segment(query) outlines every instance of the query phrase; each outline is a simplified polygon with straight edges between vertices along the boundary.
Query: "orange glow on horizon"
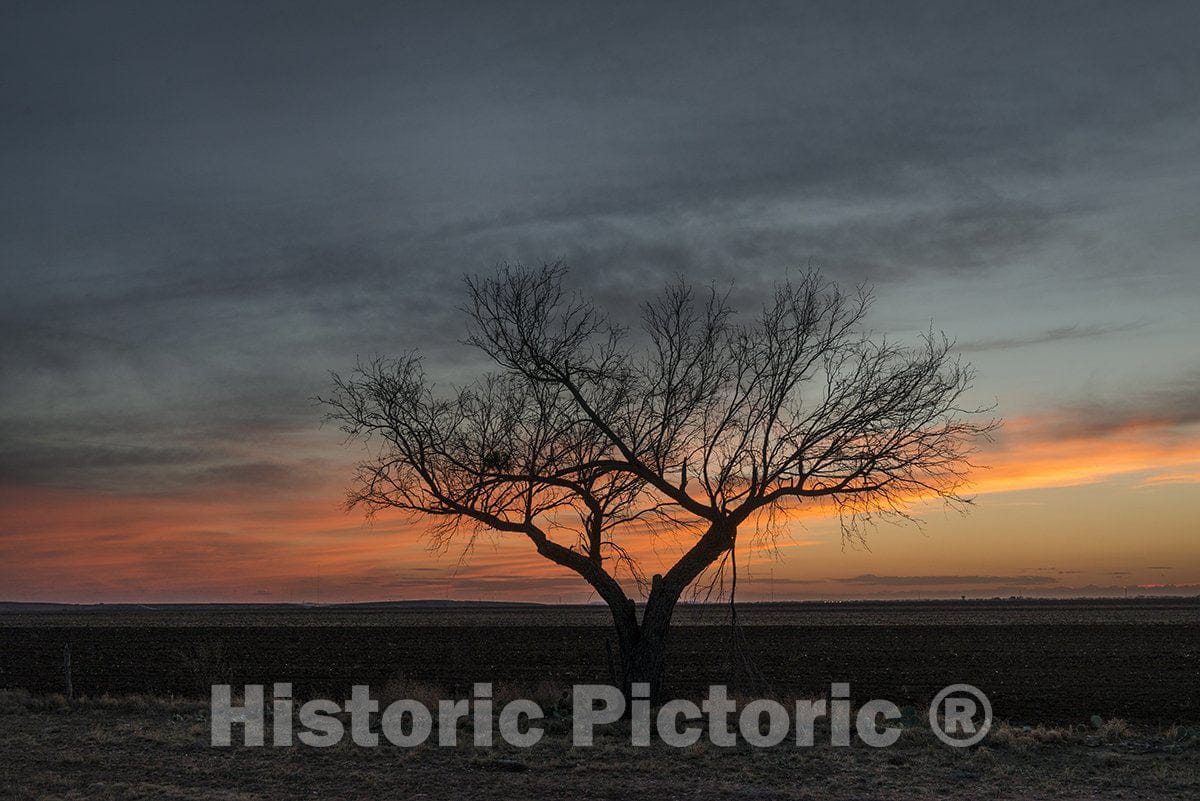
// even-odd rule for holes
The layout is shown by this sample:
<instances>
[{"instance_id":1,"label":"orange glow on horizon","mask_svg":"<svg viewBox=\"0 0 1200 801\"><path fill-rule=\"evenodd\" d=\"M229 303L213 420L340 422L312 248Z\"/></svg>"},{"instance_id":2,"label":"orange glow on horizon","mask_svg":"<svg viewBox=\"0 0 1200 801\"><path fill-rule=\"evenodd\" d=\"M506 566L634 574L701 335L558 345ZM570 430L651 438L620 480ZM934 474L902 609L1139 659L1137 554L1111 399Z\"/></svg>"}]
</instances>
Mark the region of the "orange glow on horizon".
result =
<instances>
[{"instance_id":1,"label":"orange glow on horizon","mask_svg":"<svg viewBox=\"0 0 1200 801\"><path fill-rule=\"evenodd\" d=\"M471 559L460 562L458 551L431 555L422 542L422 525L388 514L369 524L339 509L344 472L319 485L276 497L245 492L207 499L90 493L76 490L11 486L0 490L0 500L5 510L4 537L0 539L0 600L67 601L234 601L295 602L321 600L329 602L441 597L579 601L587 599L587 588L578 577L541 559L520 538L481 538ZM1000 515L1005 507L992 496L1087 485L1126 477L1122 498L1132 499L1155 488L1200 483L1200 431L1197 426L1170 429L1150 422L1131 424L1097 435L1074 433L1068 421L1023 417L1006 423L1001 439L979 456L988 467L974 472L967 493L979 497L978 505ZM802 523L805 533L782 539L780 549L817 552L838 543L828 507L809 505L789 511L786 521ZM760 579L767 572L786 589L779 598L803 595L813 578L790 560L773 568L768 545L752 545L745 555ZM675 559L687 543L682 537L642 535L631 546L652 570ZM1143 581L1132 586L1144 589L1200 587L1200 568L1169 582ZM1033 564L1039 556L1034 546L1012 546L1011 560ZM953 568L938 562L938 549L928 545L930 564L915 575L937 574ZM1109 565L1112 576L1123 572L1120 565ZM1176 561L1186 563L1191 554L1181 554Z\"/></svg>"}]
</instances>

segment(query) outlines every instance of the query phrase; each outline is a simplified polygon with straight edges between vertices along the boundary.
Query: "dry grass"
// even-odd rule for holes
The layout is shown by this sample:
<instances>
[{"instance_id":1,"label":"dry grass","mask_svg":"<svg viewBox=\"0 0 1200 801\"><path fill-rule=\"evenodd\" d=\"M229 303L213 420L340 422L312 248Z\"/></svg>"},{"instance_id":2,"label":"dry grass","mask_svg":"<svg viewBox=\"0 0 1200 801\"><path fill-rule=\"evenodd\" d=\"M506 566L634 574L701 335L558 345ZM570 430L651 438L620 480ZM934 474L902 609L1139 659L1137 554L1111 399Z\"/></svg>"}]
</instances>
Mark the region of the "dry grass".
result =
<instances>
[{"instance_id":1,"label":"dry grass","mask_svg":"<svg viewBox=\"0 0 1200 801\"><path fill-rule=\"evenodd\" d=\"M766 751L743 746L723 749L704 743L680 751L658 744L649 748L633 748L619 725L601 733L592 749L571 747L566 718L547 719L545 739L532 749L517 749L498 741L494 749L473 748L465 737L456 748L441 748L431 743L412 749L355 747L348 736L335 748L214 748L208 745L207 702L196 699L135 696L68 699L0 690L0 722L7 735L0 743L0 784L13 799L224 799L424 797L428 798L583 798L808 799L814 801L844 798L929 799L951 797L1004 798L1200 798L1200 730L1180 727L1155 732L1112 720L1097 727L1027 727L998 723L982 746L963 750L945 747L917 722L889 749L828 747L798 748L788 744ZM549 684L495 686L496 701L531 696L548 710L563 688ZM380 696L435 701L441 688L399 679ZM1139 743L1156 744L1149 753L1132 748Z\"/></svg>"},{"instance_id":2,"label":"dry grass","mask_svg":"<svg viewBox=\"0 0 1200 801\"><path fill-rule=\"evenodd\" d=\"M148 694L102 695L97 697L79 696L68 700L63 694L34 695L23 689L0 689L0 714L19 714L29 712L62 712L100 710L139 713L207 714L210 705L207 699L152 695Z\"/></svg>"},{"instance_id":3,"label":"dry grass","mask_svg":"<svg viewBox=\"0 0 1200 801\"><path fill-rule=\"evenodd\" d=\"M1116 718L1103 721L1097 728L1097 735L1104 743L1114 743L1129 738L1131 734L1131 727L1123 720Z\"/></svg>"}]
</instances>

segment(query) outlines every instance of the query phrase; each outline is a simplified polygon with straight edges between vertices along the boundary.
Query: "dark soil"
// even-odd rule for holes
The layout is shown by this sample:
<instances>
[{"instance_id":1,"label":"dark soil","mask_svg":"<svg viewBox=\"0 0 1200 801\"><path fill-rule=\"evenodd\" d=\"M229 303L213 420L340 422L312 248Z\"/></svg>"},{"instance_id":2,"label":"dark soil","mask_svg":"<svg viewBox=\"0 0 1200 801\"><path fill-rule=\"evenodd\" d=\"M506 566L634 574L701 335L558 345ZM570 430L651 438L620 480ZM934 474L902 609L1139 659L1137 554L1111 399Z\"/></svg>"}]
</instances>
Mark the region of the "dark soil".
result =
<instances>
[{"instance_id":1,"label":"dark soil","mask_svg":"<svg viewBox=\"0 0 1200 801\"><path fill-rule=\"evenodd\" d=\"M939 689L953 683L972 683L990 696L997 719L1020 723L1072 724L1086 721L1093 715L1152 725L1200 723L1200 624L1102 625L1051 625L751 626L743 628L743 651L753 670L741 670L731 683L728 629L711 626L681 626L671 633L668 693L695 697L710 683L733 684L744 693L810 697L825 694L831 682L850 682L853 700L884 699L922 709ZM381 686L390 680L423 681L459 696L475 681L593 683L608 681L607 629L600 626L225 626L193 627L0 627L0 687L23 688L35 693L63 691L63 646L70 643L74 691L84 695L143 693L207 697L212 683L293 683L297 697L345 698L351 684Z\"/></svg>"}]
</instances>

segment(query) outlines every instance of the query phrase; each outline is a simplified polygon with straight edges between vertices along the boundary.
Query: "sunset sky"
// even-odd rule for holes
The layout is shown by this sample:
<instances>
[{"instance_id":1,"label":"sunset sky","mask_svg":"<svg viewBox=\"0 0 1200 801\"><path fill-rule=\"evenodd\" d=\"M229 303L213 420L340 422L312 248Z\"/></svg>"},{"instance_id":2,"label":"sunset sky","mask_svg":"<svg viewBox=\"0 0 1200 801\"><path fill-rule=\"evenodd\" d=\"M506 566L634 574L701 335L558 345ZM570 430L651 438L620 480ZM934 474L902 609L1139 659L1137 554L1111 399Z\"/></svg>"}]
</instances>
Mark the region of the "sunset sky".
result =
<instances>
[{"instance_id":1,"label":"sunset sky","mask_svg":"<svg viewBox=\"0 0 1200 801\"><path fill-rule=\"evenodd\" d=\"M674 275L732 285L737 306L750 309L785 271L817 265L834 281L875 285L871 328L910 341L931 325L949 333L980 374L971 400L994 405L1006 424L979 459L970 514L921 507L925 528L881 526L865 548L843 548L836 519L800 515L773 554L748 542L739 596L747 600L1045 595L1200 594L1200 3L967 3L591 4L297 3L5 3L0 17L0 602L315 601L353 601L428 598L588 601L582 580L539 559L522 539L480 544L469 560L426 551L421 523L385 515L370 524L340 507L356 456L311 400L358 357L420 350L443 381L465 381L486 367L463 337L462 277L507 262L566 261L573 283L621 315ZM649 560L669 560L683 542L667 537L635 545Z\"/></svg>"}]
</instances>

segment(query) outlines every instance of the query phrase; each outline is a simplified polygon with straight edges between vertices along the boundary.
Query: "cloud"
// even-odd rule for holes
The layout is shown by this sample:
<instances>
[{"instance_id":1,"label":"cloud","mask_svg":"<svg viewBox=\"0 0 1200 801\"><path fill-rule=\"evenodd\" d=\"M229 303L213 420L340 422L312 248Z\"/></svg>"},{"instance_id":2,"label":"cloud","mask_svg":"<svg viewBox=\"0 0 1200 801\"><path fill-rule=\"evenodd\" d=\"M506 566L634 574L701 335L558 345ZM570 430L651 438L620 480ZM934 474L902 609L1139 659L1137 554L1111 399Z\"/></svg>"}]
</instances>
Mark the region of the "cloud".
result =
<instances>
[{"instance_id":1,"label":"cloud","mask_svg":"<svg viewBox=\"0 0 1200 801\"><path fill-rule=\"evenodd\" d=\"M1090 398L1072 400L1043 411L1007 419L989 442L983 443L977 462L988 467L973 474L973 491L981 494L1089 484L1125 476L1135 479L1134 488L1193 483L1194 467L1200 463L1200 370L1189 366L1170 378L1144 383L1140 387L1093 393Z\"/></svg>"},{"instance_id":2,"label":"cloud","mask_svg":"<svg viewBox=\"0 0 1200 801\"><path fill-rule=\"evenodd\" d=\"M1195 595L1197 589L1200 589L1200 582L1188 582L1186 583L1163 583L1141 584L1137 585L1137 589L1146 590L1153 590L1161 594L1168 594Z\"/></svg>"},{"instance_id":3,"label":"cloud","mask_svg":"<svg viewBox=\"0 0 1200 801\"><path fill-rule=\"evenodd\" d=\"M1146 388L1131 389L1122 394L1114 393L1096 396L1069 406L1065 410L1067 433L1083 436L1101 436L1118 432L1133 427L1143 428L1184 426L1200 423L1200 368L1192 367Z\"/></svg>"},{"instance_id":4,"label":"cloud","mask_svg":"<svg viewBox=\"0 0 1200 801\"><path fill-rule=\"evenodd\" d=\"M1169 471L1145 477L1138 486L1140 488L1151 488L1169 485L1188 484L1195 484L1200 483L1200 472L1176 472Z\"/></svg>"},{"instance_id":5,"label":"cloud","mask_svg":"<svg viewBox=\"0 0 1200 801\"><path fill-rule=\"evenodd\" d=\"M46 432L27 432L14 425L0 425L0 432L6 433L0 451L0 484L79 488L122 494L153 494L180 497L274 493L293 494L327 481L330 470L344 470L345 460L336 461L287 449L272 459L254 449L254 443L283 437L269 425L260 431L242 431L242 425L231 425L215 436L196 431L133 424L123 428L95 420ZM291 432L292 440L315 440L315 425L307 432Z\"/></svg>"},{"instance_id":6,"label":"cloud","mask_svg":"<svg viewBox=\"0 0 1200 801\"><path fill-rule=\"evenodd\" d=\"M863 574L847 578L833 579L838 583L856 585L903 587L929 587L951 585L957 586L1002 585L1043 586L1057 584L1057 579L1049 576L1005 576L983 575L921 575L907 576Z\"/></svg>"},{"instance_id":7,"label":"cloud","mask_svg":"<svg viewBox=\"0 0 1200 801\"><path fill-rule=\"evenodd\" d=\"M865 586L856 587L853 595L847 597L894 600L907 599L958 599L961 595L969 593L974 597L992 595L997 597L1012 596L1049 599L1076 598L1166 597L1177 596L1196 598L1200 583L1173 583L1126 585L1094 584L1045 587L1037 586L1007 585L972 588L964 587L955 589L930 587L913 588L899 587L872 589Z\"/></svg>"},{"instance_id":8,"label":"cloud","mask_svg":"<svg viewBox=\"0 0 1200 801\"><path fill-rule=\"evenodd\" d=\"M1132 322L1130 323L1109 323L1077 324L1052 328L1028 335L975 340L957 344L957 349L961 352L981 352L1010 349L1034 345L1100 337L1116 333L1124 333L1145 327L1145 322Z\"/></svg>"},{"instance_id":9,"label":"cloud","mask_svg":"<svg viewBox=\"0 0 1200 801\"><path fill-rule=\"evenodd\" d=\"M761 574L754 577L759 584L769 584L773 586L786 587L790 586L801 587L805 587L818 584L824 584L826 580L822 579L809 579L790 577L775 576L765 577Z\"/></svg>"}]
</instances>

